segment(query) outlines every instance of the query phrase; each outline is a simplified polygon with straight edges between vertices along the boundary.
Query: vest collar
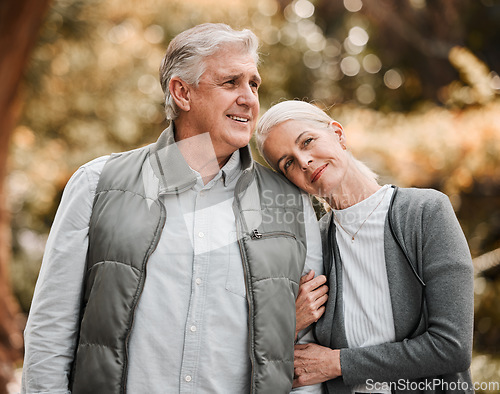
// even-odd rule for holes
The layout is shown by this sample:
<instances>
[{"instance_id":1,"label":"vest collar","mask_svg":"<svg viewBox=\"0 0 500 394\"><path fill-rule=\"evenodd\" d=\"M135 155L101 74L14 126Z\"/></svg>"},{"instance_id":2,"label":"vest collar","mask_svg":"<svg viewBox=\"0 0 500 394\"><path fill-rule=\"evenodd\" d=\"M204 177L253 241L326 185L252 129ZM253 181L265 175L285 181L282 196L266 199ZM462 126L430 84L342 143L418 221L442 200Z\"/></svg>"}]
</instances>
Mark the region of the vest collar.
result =
<instances>
[{"instance_id":1,"label":"vest collar","mask_svg":"<svg viewBox=\"0 0 500 394\"><path fill-rule=\"evenodd\" d=\"M162 133L156 143L152 144L150 151L150 156L149 161L155 175L159 181L159 193L178 193L189 189L195 185L197 180L196 175L186 162L175 142L175 126L173 121ZM241 169L246 172L254 167L249 145L239 149L239 156L241 163ZM223 173L223 177L225 185L232 181L240 172L233 169Z\"/></svg>"}]
</instances>

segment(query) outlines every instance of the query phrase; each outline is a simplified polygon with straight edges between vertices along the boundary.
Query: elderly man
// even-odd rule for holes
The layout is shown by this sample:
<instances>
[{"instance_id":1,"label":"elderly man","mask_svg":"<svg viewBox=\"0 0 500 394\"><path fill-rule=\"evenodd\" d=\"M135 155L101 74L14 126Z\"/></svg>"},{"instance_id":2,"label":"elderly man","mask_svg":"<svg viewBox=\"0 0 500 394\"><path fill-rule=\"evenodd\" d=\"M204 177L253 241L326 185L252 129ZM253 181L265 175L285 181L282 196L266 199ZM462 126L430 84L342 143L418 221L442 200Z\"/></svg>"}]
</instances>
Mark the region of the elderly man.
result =
<instances>
[{"instance_id":1,"label":"elderly man","mask_svg":"<svg viewBox=\"0 0 500 394\"><path fill-rule=\"evenodd\" d=\"M252 161L248 145L259 113L258 90L261 81L257 68L257 39L250 30L236 31L224 24L203 24L179 34L170 44L160 70L169 126L155 143L146 147L97 159L80 167L67 185L49 237L25 333L26 347L22 392L124 393L285 393L291 390L293 374L293 347L295 332L295 301L301 274L310 270L321 271L321 246L316 220L308 199L284 179Z\"/></svg>"}]
</instances>

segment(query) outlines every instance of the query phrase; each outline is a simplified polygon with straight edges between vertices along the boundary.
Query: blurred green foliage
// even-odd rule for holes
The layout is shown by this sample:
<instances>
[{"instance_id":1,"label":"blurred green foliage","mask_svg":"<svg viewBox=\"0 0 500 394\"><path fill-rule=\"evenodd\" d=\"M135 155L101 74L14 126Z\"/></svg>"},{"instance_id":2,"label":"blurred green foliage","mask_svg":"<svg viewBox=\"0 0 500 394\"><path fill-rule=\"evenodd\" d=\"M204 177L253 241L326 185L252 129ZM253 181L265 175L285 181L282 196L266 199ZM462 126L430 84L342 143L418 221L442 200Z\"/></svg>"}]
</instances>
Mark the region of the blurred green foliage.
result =
<instances>
[{"instance_id":1,"label":"blurred green foliage","mask_svg":"<svg viewBox=\"0 0 500 394\"><path fill-rule=\"evenodd\" d=\"M225 22L236 28L249 27L261 38L261 73L263 80L260 96L262 111L279 100L296 98L314 101L345 126L349 145L354 154L382 175L382 180L405 186L432 187L443 191L449 195L469 241L474 257L500 246L500 100L500 78L495 70L500 69L499 29L500 5L494 0L316 0L260 0L253 2L238 0L142 0L54 0L26 74L23 92L26 101L22 118L13 136L8 181L10 209L12 213L13 255L12 274L16 294L24 310L28 311L47 235L65 184L78 166L98 156L134 148L154 141L166 125L163 114L161 89L157 77L159 65L169 41L180 32L202 22ZM490 360L488 353L498 354L500 350L498 295L499 279L480 282L476 297L476 351L480 353L472 367L476 378L500 379L498 369L486 371L482 366Z\"/></svg>"}]
</instances>

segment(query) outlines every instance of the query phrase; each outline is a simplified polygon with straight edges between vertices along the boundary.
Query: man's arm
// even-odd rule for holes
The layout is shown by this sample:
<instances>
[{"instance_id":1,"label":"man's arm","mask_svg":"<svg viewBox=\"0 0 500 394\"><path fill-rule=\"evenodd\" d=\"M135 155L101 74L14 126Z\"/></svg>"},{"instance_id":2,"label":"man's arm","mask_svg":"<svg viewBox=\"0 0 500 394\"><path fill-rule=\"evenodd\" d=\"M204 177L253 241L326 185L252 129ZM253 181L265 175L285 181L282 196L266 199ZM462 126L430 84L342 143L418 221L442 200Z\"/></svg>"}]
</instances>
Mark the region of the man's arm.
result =
<instances>
[{"instance_id":1,"label":"man's arm","mask_svg":"<svg viewBox=\"0 0 500 394\"><path fill-rule=\"evenodd\" d=\"M303 275L307 274L311 270L315 270L316 276L324 274L323 273L322 246L318 220L317 219L308 194L302 193L304 209L304 216L307 245L307 251Z\"/></svg>"},{"instance_id":2,"label":"man's arm","mask_svg":"<svg viewBox=\"0 0 500 394\"><path fill-rule=\"evenodd\" d=\"M304 209L304 221L306 233L307 251L304 269L302 273L301 284L302 285L306 282L316 284L308 291L312 291L326 282L317 277L323 275L323 271L322 246L319 225L308 194L302 193ZM312 342L310 341L303 342L299 340L310 330L310 327L306 327L299 332L297 338L297 342L304 343ZM301 292L304 286L300 286L298 299L300 302ZM314 271L314 277L317 279L313 279L311 271ZM307 301L306 304L310 305Z\"/></svg>"},{"instance_id":3,"label":"man's arm","mask_svg":"<svg viewBox=\"0 0 500 394\"><path fill-rule=\"evenodd\" d=\"M75 350L80 313L80 306L88 243L88 227L98 178L107 158L102 157L82 167L72 176L65 189L47 243L25 331L25 352L22 389L23 393L45 392L58 393L69 393L68 380Z\"/></svg>"},{"instance_id":4,"label":"man's arm","mask_svg":"<svg viewBox=\"0 0 500 394\"><path fill-rule=\"evenodd\" d=\"M307 274L312 270L314 271L316 279L319 275L323 275L322 245L318 222L308 194L302 193L304 205L304 215L307 244L307 252L303 275ZM311 326L310 326L298 332L297 339L297 343L302 344L315 343L314 337L312 333ZM321 393L321 384L316 385L305 386L292 389L292 393L306 393L317 394Z\"/></svg>"}]
</instances>

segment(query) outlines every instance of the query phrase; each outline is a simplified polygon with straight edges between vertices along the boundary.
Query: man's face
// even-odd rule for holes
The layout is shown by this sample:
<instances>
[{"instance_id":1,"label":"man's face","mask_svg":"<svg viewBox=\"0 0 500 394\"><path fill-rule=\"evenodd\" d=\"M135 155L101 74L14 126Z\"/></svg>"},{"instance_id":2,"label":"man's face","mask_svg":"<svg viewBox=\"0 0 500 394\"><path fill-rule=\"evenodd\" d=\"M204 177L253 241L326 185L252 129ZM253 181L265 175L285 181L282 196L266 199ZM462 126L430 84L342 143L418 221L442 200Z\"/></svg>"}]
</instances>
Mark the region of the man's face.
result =
<instances>
[{"instance_id":1,"label":"man's face","mask_svg":"<svg viewBox=\"0 0 500 394\"><path fill-rule=\"evenodd\" d=\"M231 155L234 151L247 145L253 133L259 112L258 91L261 81L255 62L251 55L243 53L239 47L233 46L226 46L211 56L205 59L206 68L200 79L198 87L190 87L190 109L185 115L189 125L191 135L209 132L219 162Z\"/></svg>"}]
</instances>

